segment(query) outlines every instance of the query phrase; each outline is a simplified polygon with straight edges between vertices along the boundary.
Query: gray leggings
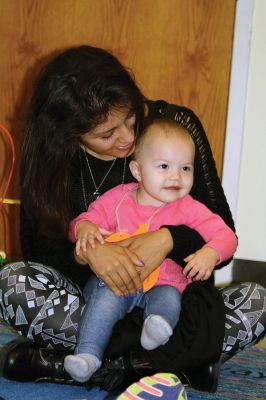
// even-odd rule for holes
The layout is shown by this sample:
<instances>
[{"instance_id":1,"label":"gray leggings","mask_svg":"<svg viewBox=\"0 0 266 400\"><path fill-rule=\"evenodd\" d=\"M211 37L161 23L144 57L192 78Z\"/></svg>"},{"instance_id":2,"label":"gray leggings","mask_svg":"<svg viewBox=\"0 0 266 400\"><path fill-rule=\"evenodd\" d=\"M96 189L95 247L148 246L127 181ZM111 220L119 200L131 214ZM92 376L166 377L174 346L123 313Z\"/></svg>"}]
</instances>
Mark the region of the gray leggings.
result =
<instances>
[{"instance_id":1,"label":"gray leggings","mask_svg":"<svg viewBox=\"0 0 266 400\"><path fill-rule=\"evenodd\" d=\"M81 290L77 285L52 268L40 264L29 262L17 262L5 266L0 272L0 316L20 334L44 347L60 349L73 350L76 344L76 336L78 324L84 305L84 301ZM223 355L225 359L255 342L265 335L266 319L265 305L266 301L266 289L258 284L249 282L230 286L222 290L226 311L226 319Z\"/></svg>"}]
</instances>

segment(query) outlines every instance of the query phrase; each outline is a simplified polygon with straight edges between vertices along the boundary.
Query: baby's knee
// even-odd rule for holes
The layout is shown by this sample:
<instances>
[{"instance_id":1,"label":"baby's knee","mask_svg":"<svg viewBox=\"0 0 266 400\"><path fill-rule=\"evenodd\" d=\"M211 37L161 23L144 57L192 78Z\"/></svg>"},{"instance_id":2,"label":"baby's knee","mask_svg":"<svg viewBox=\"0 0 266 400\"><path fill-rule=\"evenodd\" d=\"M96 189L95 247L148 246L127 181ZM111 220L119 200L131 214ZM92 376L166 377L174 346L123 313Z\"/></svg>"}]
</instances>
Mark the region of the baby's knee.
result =
<instances>
[{"instance_id":1,"label":"baby's knee","mask_svg":"<svg viewBox=\"0 0 266 400\"><path fill-rule=\"evenodd\" d=\"M181 294L175 287L171 286L167 286L167 287L165 291L165 295L169 302L176 302L180 303L181 301Z\"/></svg>"}]
</instances>

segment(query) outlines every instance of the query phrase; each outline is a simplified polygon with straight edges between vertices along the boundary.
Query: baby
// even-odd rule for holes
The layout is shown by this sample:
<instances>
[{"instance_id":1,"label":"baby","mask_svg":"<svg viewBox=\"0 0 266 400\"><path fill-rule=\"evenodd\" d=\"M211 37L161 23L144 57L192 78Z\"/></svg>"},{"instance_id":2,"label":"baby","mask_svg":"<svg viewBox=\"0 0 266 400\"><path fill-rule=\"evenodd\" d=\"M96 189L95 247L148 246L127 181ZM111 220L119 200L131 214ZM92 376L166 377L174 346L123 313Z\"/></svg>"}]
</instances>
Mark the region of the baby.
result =
<instances>
[{"instance_id":1,"label":"baby","mask_svg":"<svg viewBox=\"0 0 266 400\"><path fill-rule=\"evenodd\" d=\"M83 213L70 223L70 240L76 242L76 251L86 250L87 246L94 247L96 240L103 244L106 235L112 232L127 232L132 234L145 225L147 231L157 230L164 225L186 225L198 231L207 243L200 250L183 260L187 263L184 270L169 258L161 264L158 278L154 286L145 293L141 292L134 296L117 296L101 281L96 277L89 278L84 290L86 304L79 327L78 340L74 355L66 356L64 364L66 370L76 381L86 382L100 366L103 354L110 339L114 324L121 319L136 306L142 307L144 320L141 336L141 345L148 350L154 349L168 341L178 321L181 307L181 295L186 286L194 280L205 280L209 278L216 264L233 256L237 246L237 240L234 233L217 214L212 213L206 206L192 198L189 194L193 185L195 146L190 134L173 120L153 120L137 138L133 158L130 162L130 170L137 182L120 185L108 191L89 206L88 211Z\"/></svg>"}]
</instances>

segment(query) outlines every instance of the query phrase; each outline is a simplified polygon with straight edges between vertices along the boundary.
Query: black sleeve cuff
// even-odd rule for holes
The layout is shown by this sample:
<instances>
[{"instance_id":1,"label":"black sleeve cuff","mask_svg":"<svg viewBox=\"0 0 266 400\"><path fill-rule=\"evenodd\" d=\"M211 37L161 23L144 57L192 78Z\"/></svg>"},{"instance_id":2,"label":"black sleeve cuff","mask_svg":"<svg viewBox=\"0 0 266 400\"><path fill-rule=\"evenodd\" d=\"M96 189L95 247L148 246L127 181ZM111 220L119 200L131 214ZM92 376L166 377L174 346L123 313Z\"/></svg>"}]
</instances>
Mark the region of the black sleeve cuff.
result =
<instances>
[{"instance_id":1,"label":"black sleeve cuff","mask_svg":"<svg viewBox=\"0 0 266 400\"><path fill-rule=\"evenodd\" d=\"M169 225L162 226L168 229L173 239L173 248L168 255L168 257L183 267L187 264L183 260L190 254L194 253L205 245L205 241L199 233L193 229L185 225L173 226ZM224 261L218 265L217 265L215 269L219 269L227 265L233 258Z\"/></svg>"}]
</instances>

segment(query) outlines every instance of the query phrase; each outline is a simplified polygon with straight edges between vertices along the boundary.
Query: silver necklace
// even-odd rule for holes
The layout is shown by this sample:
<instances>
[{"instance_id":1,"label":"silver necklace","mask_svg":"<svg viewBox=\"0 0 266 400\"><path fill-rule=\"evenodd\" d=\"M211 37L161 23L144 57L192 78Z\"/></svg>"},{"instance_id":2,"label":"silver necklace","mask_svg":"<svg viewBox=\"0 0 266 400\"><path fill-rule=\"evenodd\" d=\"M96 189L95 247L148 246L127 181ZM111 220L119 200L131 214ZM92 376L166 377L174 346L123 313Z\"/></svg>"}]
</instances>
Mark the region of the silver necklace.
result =
<instances>
[{"instance_id":1,"label":"silver necklace","mask_svg":"<svg viewBox=\"0 0 266 400\"><path fill-rule=\"evenodd\" d=\"M99 190L102 185L106 179L114 165L117 159L117 158L114 159L110 167L103 178L99 185L97 186L91 169L88 158L87 157L87 153L84 147L83 146L83 150L85 155L86 162L91 176L94 186L95 190L93 193L93 197L94 195L97 199L100 195L100 194Z\"/></svg>"},{"instance_id":2,"label":"silver necklace","mask_svg":"<svg viewBox=\"0 0 266 400\"><path fill-rule=\"evenodd\" d=\"M107 172L98 186L96 184L87 156L86 151L84 147L82 147L83 149L86 162L94 187L95 191L94 190L93 195L95 201L100 195L99 189L103 184L108 176L114 165L117 159L117 158L114 159L110 167ZM80 164L81 178L82 190L84 205L84 209L87 209L87 206L88 202L85 190L84 180L83 171L80 152L79 151ZM126 167L127 163L127 158L125 158L124 161L122 176L122 181L121 183L123 184L125 180Z\"/></svg>"}]
</instances>

